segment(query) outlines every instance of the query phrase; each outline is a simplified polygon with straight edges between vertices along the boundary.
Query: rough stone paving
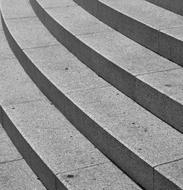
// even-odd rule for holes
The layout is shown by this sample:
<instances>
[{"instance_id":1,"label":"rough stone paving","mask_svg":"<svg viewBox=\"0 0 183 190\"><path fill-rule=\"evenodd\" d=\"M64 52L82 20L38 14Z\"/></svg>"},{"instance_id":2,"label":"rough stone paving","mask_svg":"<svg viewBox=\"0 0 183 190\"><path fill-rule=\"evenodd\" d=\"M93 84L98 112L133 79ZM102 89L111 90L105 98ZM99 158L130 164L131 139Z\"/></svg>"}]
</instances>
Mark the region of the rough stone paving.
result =
<instances>
[{"instance_id":1,"label":"rough stone paving","mask_svg":"<svg viewBox=\"0 0 183 190\"><path fill-rule=\"evenodd\" d=\"M183 53L183 3L179 0L127 0L4 0L0 0L1 15L0 32L0 171L0 189L5 190L45 190L139 190L183 190L183 97L183 71L182 67Z\"/></svg>"}]
</instances>

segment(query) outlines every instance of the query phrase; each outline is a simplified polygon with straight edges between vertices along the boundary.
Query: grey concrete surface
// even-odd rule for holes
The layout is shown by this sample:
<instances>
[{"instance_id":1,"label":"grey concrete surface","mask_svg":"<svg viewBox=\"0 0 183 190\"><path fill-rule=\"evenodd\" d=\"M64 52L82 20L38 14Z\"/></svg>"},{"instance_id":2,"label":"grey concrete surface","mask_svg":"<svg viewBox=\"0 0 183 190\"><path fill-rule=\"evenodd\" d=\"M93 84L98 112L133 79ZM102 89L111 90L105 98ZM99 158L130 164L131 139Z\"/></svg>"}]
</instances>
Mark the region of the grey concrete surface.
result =
<instances>
[{"instance_id":1,"label":"grey concrete surface","mask_svg":"<svg viewBox=\"0 0 183 190\"><path fill-rule=\"evenodd\" d=\"M38 47L42 46L46 46L56 44L58 43L54 37L50 35L46 29L41 25L38 19L39 18L34 18L30 17L29 18L13 19L7 19L8 26L12 33L13 33L13 37L17 40L18 43L23 49L28 48ZM28 36L27 34L28 30L30 32Z\"/></svg>"},{"instance_id":2,"label":"grey concrete surface","mask_svg":"<svg viewBox=\"0 0 183 190\"><path fill-rule=\"evenodd\" d=\"M154 4L162 7L169 10L181 15L183 15L183 4L182 0L177 0L173 1L169 0L166 1L162 0L146 0Z\"/></svg>"},{"instance_id":3,"label":"grey concrete surface","mask_svg":"<svg viewBox=\"0 0 183 190\"><path fill-rule=\"evenodd\" d=\"M4 164L2 163L10 162L14 160L18 160L22 159L22 157L12 143L11 140L10 140L2 127L1 123L0 125L0 165Z\"/></svg>"},{"instance_id":4,"label":"grey concrete surface","mask_svg":"<svg viewBox=\"0 0 183 190\"><path fill-rule=\"evenodd\" d=\"M177 69L176 69L159 72L145 75L138 76L138 78L144 82L151 85L152 87L157 89L162 93L166 94L169 97L174 99L182 104L183 104L183 96L182 98L183 90L182 86L183 82L183 69L181 68Z\"/></svg>"},{"instance_id":5,"label":"grey concrete surface","mask_svg":"<svg viewBox=\"0 0 183 190\"><path fill-rule=\"evenodd\" d=\"M6 18L18 18L31 17L35 17L35 14L33 10L31 8L30 10L29 0L19 0L19 3L15 3L18 1L14 0L2 0L2 4L1 6L6 8L3 8L2 10L4 15L6 15Z\"/></svg>"},{"instance_id":6,"label":"grey concrete surface","mask_svg":"<svg viewBox=\"0 0 183 190\"><path fill-rule=\"evenodd\" d=\"M53 171L54 173L58 173L62 171L66 171L80 168L95 164L100 163L106 162L106 158L88 141L60 114L58 110L49 104L45 102L33 102L29 103L14 105L15 109L12 110L10 106L6 108L6 111L14 122L24 138L31 144L31 146L35 151L46 163Z\"/></svg>"},{"instance_id":7,"label":"grey concrete surface","mask_svg":"<svg viewBox=\"0 0 183 190\"><path fill-rule=\"evenodd\" d=\"M113 173L113 177L117 180L114 182L119 183L123 182L129 184L135 189L141 189L118 169L104 156L83 136L67 121L53 105L51 105L44 101L40 101L38 102L33 102L13 105L15 109L12 109L12 106L7 106L3 108L13 122L17 129L25 139L31 146L36 153L40 157L42 164L38 164L38 158L32 153L30 153L31 165L37 167L37 172L41 176L48 172L43 163L52 170L55 175L60 173L67 172L74 170L82 170L82 168L86 168L94 166L99 164L104 163L111 166L111 171L113 168L116 172ZM83 186L88 184L81 181L75 181L71 186L79 186L81 190ZM62 183L67 187L69 186L69 182L60 178L59 184ZM105 171L102 171L103 179L104 182L107 183L108 176L105 175ZM94 186L97 187L98 183L96 179ZM95 171L91 171L91 175L95 175ZM41 170L42 174L38 172ZM55 190L54 184L52 186ZM72 187L67 189L73 189Z\"/></svg>"},{"instance_id":8,"label":"grey concrete surface","mask_svg":"<svg viewBox=\"0 0 183 190\"><path fill-rule=\"evenodd\" d=\"M8 105L15 104L23 102L32 101L37 100L43 97L42 93L38 90L36 86L31 80L25 73L19 62L15 59L6 59L4 60L0 60L0 101L1 105Z\"/></svg>"},{"instance_id":9,"label":"grey concrete surface","mask_svg":"<svg viewBox=\"0 0 183 190\"><path fill-rule=\"evenodd\" d=\"M158 173L160 174L164 174L162 175L167 176L167 178L163 178L159 175L155 175L155 184L154 189L156 190L160 189L164 189L168 190L175 189L179 190L183 189L183 161L182 159L174 162L169 163L156 167L156 171L160 172ZM173 185L171 186L168 182L169 180L173 181L175 185Z\"/></svg>"},{"instance_id":10,"label":"grey concrete surface","mask_svg":"<svg viewBox=\"0 0 183 190\"><path fill-rule=\"evenodd\" d=\"M114 32L104 33L97 33L80 36L79 38L90 47L94 49L95 51L100 52L100 54L121 68L124 69L134 75L138 75L141 74L161 71L175 68L179 68L181 67L164 58L143 47L122 35L117 32L113 31Z\"/></svg>"},{"instance_id":11,"label":"grey concrete surface","mask_svg":"<svg viewBox=\"0 0 183 190\"><path fill-rule=\"evenodd\" d=\"M131 67L134 74L140 74L149 72L153 72L178 67L171 62L167 60L162 58L154 53L153 53L139 45L135 43L131 40L110 29L90 15L88 14L78 7L69 7L62 10L64 8L47 9L47 12L53 16L56 20L68 30L89 46L93 48L107 58L123 68L128 69L126 70L131 71L130 69ZM90 31L89 34L83 29L83 25ZM98 28L92 27L93 23L97 23ZM138 66L134 60L140 59L139 64L138 62ZM77 23L77 27L72 24ZM81 30L81 32L75 31L77 30ZM137 71L134 71L136 67L137 67ZM147 60L142 58L147 57ZM156 63L152 64L153 60ZM86 25L86 18L88 23ZM88 27L89 24L92 28ZM139 65L139 70L138 68Z\"/></svg>"},{"instance_id":12,"label":"grey concrete surface","mask_svg":"<svg viewBox=\"0 0 183 190\"><path fill-rule=\"evenodd\" d=\"M88 14L79 7L68 7L65 12L59 11L57 10L62 8L45 9L45 13L41 12L39 16L43 14L50 22L43 21L49 29L51 31L52 31L58 40L62 43L73 53L88 66L94 70L97 74L101 76L121 91L135 100L138 100L138 96L134 89L138 90L138 86L141 85L141 88L145 88L142 82L133 75L143 74L142 72L147 73L145 74L156 72L162 72L163 70L167 70L181 67L151 52L144 56L146 52L150 52L116 32L100 22L95 18ZM90 17L90 20L95 20L90 23L97 22L100 26L97 31L91 30L93 34L86 34L84 31L83 35L77 33L74 28L69 25L72 23L72 18L69 17L71 22L65 21L61 15L63 15L63 12L66 17L69 13L76 12L76 8L81 15L81 17L76 14L74 20L79 20L78 25L85 23L85 19L83 19L83 15L86 15L86 17ZM171 105L170 108L170 112L177 111L176 118L169 119L158 111L160 109L159 105L164 104L163 100L160 104L157 104L156 109L152 109L147 102L139 101L137 102L146 108L162 119L169 123L169 124L182 131L180 127L181 115L179 114L179 110L182 105L173 100L169 98L168 100ZM148 83L149 90L147 93L155 90ZM54 24L54 17L58 23L59 22L60 26ZM101 31L101 27L105 27L105 33ZM160 92L156 89L155 93L160 94ZM123 61L125 56L128 61ZM128 56L132 58L132 60L128 60ZM143 63L139 62L137 63L136 58ZM124 42L125 46L124 48L122 44ZM50 14L50 18L46 13ZM53 28L56 28L53 32L52 27ZM56 35L59 33L61 35ZM143 68L141 73L141 68ZM156 98L153 99L156 101Z\"/></svg>"},{"instance_id":13,"label":"grey concrete surface","mask_svg":"<svg viewBox=\"0 0 183 190\"><path fill-rule=\"evenodd\" d=\"M53 16L61 25L65 25L68 30L72 32L76 35L86 34L90 33L89 34L93 33L98 32L112 31L113 30L104 25L101 24L99 20L95 19L89 14L82 9L77 6L61 6L60 7L52 8L46 8L47 12ZM69 1L67 0L67 4L69 5L71 1ZM60 2L60 5L63 3L61 2Z\"/></svg>"},{"instance_id":14,"label":"grey concrete surface","mask_svg":"<svg viewBox=\"0 0 183 190\"><path fill-rule=\"evenodd\" d=\"M173 13L164 9L142 0L128 0L130 1L120 0L115 1L109 0L98 0L102 3L120 12L145 24L157 29L170 27L168 26L174 27L183 25L182 17L179 15Z\"/></svg>"},{"instance_id":15,"label":"grey concrete surface","mask_svg":"<svg viewBox=\"0 0 183 190\"><path fill-rule=\"evenodd\" d=\"M37 178L27 165L24 160L19 160L21 161L16 161L8 163L0 164L0 188L3 190L46 190L46 189Z\"/></svg>"},{"instance_id":16,"label":"grey concrete surface","mask_svg":"<svg viewBox=\"0 0 183 190\"><path fill-rule=\"evenodd\" d=\"M55 80L55 84L56 84L66 92L69 92L84 89L101 87L108 86L109 84L99 77L96 77L97 75L89 69L70 53L63 47L59 45L60 46L54 46L32 49L24 50L24 51L34 62L41 71L47 76L49 76L49 80L51 81Z\"/></svg>"},{"instance_id":17,"label":"grey concrete surface","mask_svg":"<svg viewBox=\"0 0 183 190\"><path fill-rule=\"evenodd\" d=\"M183 139L182 134L178 132L170 126L160 120L125 96L118 91L111 87L96 89L87 90L83 90L80 92L75 92L68 94L69 98L102 127L111 134L123 144L129 148L141 158L153 167L157 165L161 164L182 158L183 153L183 149L181 143Z\"/></svg>"},{"instance_id":18,"label":"grey concrete surface","mask_svg":"<svg viewBox=\"0 0 183 190\"><path fill-rule=\"evenodd\" d=\"M0 56L0 60L12 58L14 58L14 55L9 46L5 37L4 33L0 28L0 53L1 51ZM0 23L1 25L1 21Z\"/></svg>"},{"instance_id":19,"label":"grey concrete surface","mask_svg":"<svg viewBox=\"0 0 183 190\"><path fill-rule=\"evenodd\" d=\"M104 88L110 91L104 92L102 87L98 88L88 90L84 89L72 93L67 93L67 95L79 108L74 107L72 102L63 100L59 103L64 105L66 110L70 115L72 122L81 124L83 128L92 130L90 136L92 136L100 146L103 152L107 153L116 164L127 171L130 176L146 188L153 189L153 170L155 166L182 158L182 135L172 128L147 112L131 100L125 97L122 101L122 94L116 90L111 95L111 90L115 89L112 87L108 88ZM33 149L39 154L40 158L35 157L35 153L30 155L31 157L31 164L39 166L40 171L47 173L46 166L53 168L55 163L52 163L51 158L46 157L49 153L45 154L46 150L43 144L41 148L40 140L45 142L47 140L48 145L53 146L53 151L57 151L57 147L59 143L55 137L55 133L51 129L39 130L38 124L49 117L42 116L36 120L32 120L32 114L37 118L38 114L48 110L47 106L42 108L39 103L45 104L45 101L30 102L3 107L10 118L19 129L19 130L26 140L31 143ZM53 74L51 82L61 91L64 91L58 82L58 74L57 76ZM129 121L129 108L136 111L131 117L131 118L135 120ZM86 165L83 159L80 164L76 165L76 169L81 169L82 165ZM123 115L127 112L126 119L121 118L121 108L124 108ZM113 125L105 125L104 119L106 118L110 120ZM92 166L92 162L87 155L85 159L90 162L86 164L88 167ZM34 56L31 58L33 63L38 64L40 62L36 55L36 60L34 63ZM99 108L99 114L101 111L105 115L95 115L96 112ZM41 160L43 160L48 164L42 166L37 163L42 163ZM27 116L25 110L30 110L35 108L32 113L30 111ZM92 108L92 104L87 102L87 98L95 104ZM147 118L148 126L144 123L144 118ZM5 20L8 22L8 28L11 24L11 20ZM46 120L44 127L45 127L47 123L50 128L50 123ZM60 129L61 128L55 128L56 135ZM78 108L84 111L83 116ZM53 121L50 117L51 125L54 125ZM125 134L121 127L125 127ZM167 143L167 134L170 139ZM78 77L76 77L77 81L82 79ZM31 127L26 128L25 125L30 125ZM119 101L115 98L119 95ZM57 141L53 145L53 139ZM49 112L50 116L56 117ZM54 188L54 177L52 182ZM104 104L102 98L104 94ZM118 130L122 130L120 134L119 134ZM31 34L35 35L34 30ZM90 26L96 26L95 23ZM32 132L35 136L30 135ZM89 95L85 93L89 91ZM127 108L123 106L127 104ZM40 133L42 137L38 137ZM94 79L89 77L89 80ZM74 11L74 17L76 15ZM82 24L87 22L81 22ZM53 99L55 98L53 93ZM69 158L65 160L69 161ZM65 126L63 122L61 123ZM28 129L30 130L28 134ZM170 155L170 150L172 151ZM35 112L36 109L37 115Z\"/></svg>"},{"instance_id":20,"label":"grey concrete surface","mask_svg":"<svg viewBox=\"0 0 183 190\"><path fill-rule=\"evenodd\" d=\"M68 0L62 0L62 2L59 0L53 0L55 1L51 0L45 0L47 1L43 0L40 0L40 1L44 8L49 8L60 7L58 6L63 7L71 6L75 6L77 5L73 2L75 1L70 1L68 5Z\"/></svg>"},{"instance_id":21,"label":"grey concrete surface","mask_svg":"<svg viewBox=\"0 0 183 190\"><path fill-rule=\"evenodd\" d=\"M178 69L154 73L140 76L138 76L139 79L145 83L137 82L136 87L136 99L140 104L142 103L147 107L153 112L156 112L162 119L166 117L166 121L170 123L179 130L182 131L182 126L183 120L182 122L181 116L183 112L182 106L183 102L182 95L183 94L182 87L182 73L183 71L182 68ZM149 86L153 87L150 90Z\"/></svg>"},{"instance_id":22,"label":"grey concrete surface","mask_svg":"<svg viewBox=\"0 0 183 190\"><path fill-rule=\"evenodd\" d=\"M22 157L13 144L8 136L5 131L0 124L0 189L5 190L34 190L32 189L39 190L46 190L43 186L32 171L25 162Z\"/></svg>"},{"instance_id":23,"label":"grey concrete surface","mask_svg":"<svg viewBox=\"0 0 183 190\"><path fill-rule=\"evenodd\" d=\"M182 52L183 50L182 45L182 41L178 41L181 39L177 39L177 35L172 35L173 33L169 31L170 28L183 27L182 16L173 13L160 7L154 5L146 1L139 0L137 1L133 0L127 1L123 0L123 1L100 0L96 0L86 4L86 1L80 0L76 0L74 1L108 25L130 38L144 46L156 52L162 56L173 61L182 66ZM172 53L171 56L169 51L173 51L173 55Z\"/></svg>"},{"instance_id":24,"label":"grey concrete surface","mask_svg":"<svg viewBox=\"0 0 183 190\"><path fill-rule=\"evenodd\" d=\"M58 178L64 180L67 184L69 189L82 190L86 189L89 190L99 190L103 189L108 190L136 190L140 190L140 188L130 183L128 177L122 173L110 163L103 163L105 164L100 164L93 166L88 167L79 169L77 170L72 170L64 173L58 174ZM58 182L58 186L59 188L59 184Z\"/></svg>"}]
</instances>

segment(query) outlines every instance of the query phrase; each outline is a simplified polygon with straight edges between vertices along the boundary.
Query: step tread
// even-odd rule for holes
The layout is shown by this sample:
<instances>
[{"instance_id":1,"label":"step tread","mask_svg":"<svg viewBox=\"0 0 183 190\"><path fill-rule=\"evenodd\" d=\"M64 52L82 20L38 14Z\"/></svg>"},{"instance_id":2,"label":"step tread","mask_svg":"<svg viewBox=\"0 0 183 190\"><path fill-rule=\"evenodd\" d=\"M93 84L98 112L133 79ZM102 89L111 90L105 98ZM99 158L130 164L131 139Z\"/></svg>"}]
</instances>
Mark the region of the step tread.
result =
<instances>
[{"instance_id":1,"label":"step tread","mask_svg":"<svg viewBox=\"0 0 183 190\"><path fill-rule=\"evenodd\" d=\"M172 1L170 0L166 1L162 0L145 0L148 1L154 4L162 7L178 14L183 15L183 7L182 9L183 5L183 1L181 0L176 0Z\"/></svg>"},{"instance_id":2,"label":"step tread","mask_svg":"<svg viewBox=\"0 0 183 190\"><path fill-rule=\"evenodd\" d=\"M58 65L59 56L61 56L59 64L68 62L68 59L74 61L77 68L81 63L67 51L67 52L68 56L64 57L62 51L66 51L61 45L55 45L56 49L58 48L59 53L52 47L44 47L29 49L23 49L26 54L43 74L47 76L58 89L67 95L70 99L72 101L91 118L102 127L104 131L106 131L113 136L120 142L150 165L152 167L182 158L183 147L182 144L182 134L172 128L142 108L130 99L125 96L105 82L103 80L102 85L97 87L86 89L85 85L78 90L71 92L62 87L61 80L62 82L66 75L61 75L62 69L58 71ZM71 77L73 74L75 79L74 84L78 79L78 85L82 82L85 83L85 79L79 71L73 72L67 74ZM81 73L87 72L88 73L93 71L83 66L84 68ZM12 34L10 21L6 20ZM148 124L144 123L144 118L147 118ZM48 59L50 62L46 61L50 54L52 57ZM122 114L125 114L126 118L121 118ZM93 73L94 78L100 78ZM102 86L105 83L110 87ZM9 107L8 111L14 112ZM121 135L118 130L123 130ZM55 61L53 57L58 57ZM151 183L152 177L148 183ZM101 78L96 80L102 81ZM67 69L63 71L67 73ZM17 39L18 44L20 39ZM12 113L17 115L17 112ZM51 67L52 72L49 71ZM167 142L167 135L169 139ZM144 143L148 141L148 144Z\"/></svg>"},{"instance_id":3,"label":"step tread","mask_svg":"<svg viewBox=\"0 0 183 190\"><path fill-rule=\"evenodd\" d=\"M1 61L3 59L9 58L13 58L14 56L8 45L8 42L7 44L6 39L2 30L4 29L1 29L2 25L0 22L0 53L1 51L0 57Z\"/></svg>"},{"instance_id":4,"label":"step tread","mask_svg":"<svg viewBox=\"0 0 183 190\"><path fill-rule=\"evenodd\" d=\"M143 74L150 72L156 72L176 68L181 68L174 63L154 53L115 31L101 22L78 6L71 6L67 7L63 6L64 7L51 8L46 10L55 20L75 36L82 41L113 62L120 67L125 69L129 72L131 72L135 75ZM140 60L140 61L138 66L135 62L136 59ZM157 64L152 64L153 60ZM68 0L68 4L70 1Z\"/></svg>"},{"instance_id":5,"label":"step tread","mask_svg":"<svg viewBox=\"0 0 183 190\"><path fill-rule=\"evenodd\" d=\"M172 12L160 7L143 0L131 0L127 1L123 0L114 0L116 1L108 0L98 0L102 3L116 10L117 11L122 13L130 17L135 19L144 24L154 28L158 30L163 29L174 27L176 27L183 26L183 21L182 16L176 14Z\"/></svg>"},{"instance_id":6,"label":"step tread","mask_svg":"<svg viewBox=\"0 0 183 190\"><path fill-rule=\"evenodd\" d=\"M31 9L29 9L29 0L19 0L19 4L16 3L16 0L5 0L7 1L1 0L1 6L3 7L7 7L4 9L3 10L6 16L6 18L15 18L15 17L19 18L23 17L21 18L28 17L34 17L35 15L34 11ZM13 5L15 6L12 6Z\"/></svg>"},{"instance_id":7,"label":"step tread","mask_svg":"<svg viewBox=\"0 0 183 190\"><path fill-rule=\"evenodd\" d=\"M161 174L166 175L164 176L169 176L169 180L173 181L177 186L178 187L181 189L183 189L183 180L182 176L183 164L183 160L177 160L177 161L169 163L168 164L156 167L156 170ZM162 185L162 188L167 189L171 189L171 185L170 187L169 185L165 183L165 185L160 184ZM161 181L158 181L159 177L160 176L157 175L156 174L154 179L157 183L161 183ZM157 188L158 189L156 186L155 189Z\"/></svg>"},{"instance_id":8,"label":"step tread","mask_svg":"<svg viewBox=\"0 0 183 190\"><path fill-rule=\"evenodd\" d=\"M0 124L0 175L0 189L7 190L30 190L34 189L45 190L44 186L43 186L32 171L25 162L20 154L16 149Z\"/></svg>"},{"instance_id":9,"label":"step tread","mask_svg":"<svg viewBox=\"0 0 183 190\"><path fill-rule=\"evenodd\" d=\"M144 46L162 56L182 66L183 53L182 44L183 39L182 30L183 27L182 22L182 16L174 13L168 10L162 8L151 3L147 1L141 0L136 1L132 0L125 2L125 0L120 1L120 0L115 1L107 0L96 0L92 1L88 0L87 1L81 0L74 0L76 3L103 22L121 33L126 36Z\"/></svg>"},{"instance_id":10,"label":"step tread","mask_svg":"<svg viewBox=\"0 0 183 190\"><path fill-rule=\"evenodd\" d=\"M39 14L41 15L45 11L53 20L48 22L50 23L56 21L59 26L53 25L56 29L55 35L64 30L66 30L63 35L70 36L63 39L59 39L63 37L56 36L69 50L74 52L78 58L84 60L84 62L98 74L117 88L130 97L136 100L140 104L157 116L171 125L180 131L183 131L182 126L183 122L179 113L182 112L182 102L177 97L176 92L172 93L174 91L169 89L173 86L171 82L175 77L171 70L177 70L181 73L183 68L172 62L162 57L129 39L101 22L77 5L71 6L69 5L72 0L64 0L64 4L61 8L62 1L59 7L46 8ZM167 91L164 85L164 77L159 77L164 74L168 76L170 84ZM182 82L177 80L175 85L181 89ZM112 69L115 73L115 76L108 71ZM71 46L69 43L69 38L71 38L73 43ZM169 110L166 110L166 104L170 104ZM176 117L172 118L172 113L176 113ZM148 80L148 75L151 75L151 80ZM143 90L144 85L148 91ZM153 84L157 80L158 85ZM32 4L37 1L32 0ZM181 97L182 91L179 90ZM151 94L156 94L156 96L152 96ZM68 2L68 7L66 3L66 2ZM52 30L53 27L49 29ZM157 78L158 73L160 73ZM146 91L146 95L144 95Z\"/></svg>"},{"instance_id":11,"label":"step tread","mask_svg":"<svg viewBox=\"0 0 183 190\"><path fill-rule=\"evenodd\" d=\"M55 107L47 104L43 101L34 102L3 107L5 111L14 123L18 130L23 136L33 149L52 171L58 177L56 187L61 186L60 182L64 184L69 189L84 189L84 187L89 187L89 189L96 189L107 188L109 184L112 184L110 189L115 189L115 185L122 184L121 189L125 188L131 190L140 190L141 188L137 186L134 182L116 167L104 156L83 136L57 111ZM104 165L112 170L102 170L103 165ZM30 153L29 159L36 160ZM97 166L99 171L92 170ZM89 175L85 175L89 169ZM29 109L29 113L25 111ZM42 172L46 172L41 168ZM96 178L100 175L99 179ZM80 176L78 181L78 175Z\"/></svg>"},{"instance_id":12,"label":"step tread","mask_svg":"<svg viewBox=\"0 0 183 190\"><path fill-rule=\"evenodd\" d=\"M89 187L89 189L113 188L135 190L141 190L130 178L116 167L67 121L63 115L52 105L29 78L19 63L15 58L2 58L0 62L0 79L1 93L0 100L3 111L1 111L0 120L5 128L6 129L11 126L9 133L15 144L19 147L22 142L24 148L24 142L20 141L20 138L16 137L17 133L9 123L8 116L15 126L14 126L17 130L30 145L38 156L43 160L37 164L37 158L34 153L27 150L25 150L24 155L31 167L35 167L34 170L40 170L41 174L37 171L39 175L49 175L46 169L41 167L43 161L54 173L56 177L58 174L57 185L55 185L55 179L47 178L47 183L52 183L54 189L62 183L69 189L83 189ZM34 181L34 176L22 159L15 162L9 162L13 159L18 159L22 158L11 145L8 139L4 138L4 133L2 130L1 135L2 143L0 143L0 154L0 162L10 161L7 163L0 165L1 173L1 178L8 177L8 184L2 183L2 189L44 189L39 182ZM80 180L76 180L71 183L70 180L77 177L65 173L71 171L77 173L79 170ZM98 166L98 171L92 169ZM20 185L23 181L25 184ZM6 150L4 146L8 146ZM86 178L85 173L88 173Z\"/></svg>"}]
</instances>

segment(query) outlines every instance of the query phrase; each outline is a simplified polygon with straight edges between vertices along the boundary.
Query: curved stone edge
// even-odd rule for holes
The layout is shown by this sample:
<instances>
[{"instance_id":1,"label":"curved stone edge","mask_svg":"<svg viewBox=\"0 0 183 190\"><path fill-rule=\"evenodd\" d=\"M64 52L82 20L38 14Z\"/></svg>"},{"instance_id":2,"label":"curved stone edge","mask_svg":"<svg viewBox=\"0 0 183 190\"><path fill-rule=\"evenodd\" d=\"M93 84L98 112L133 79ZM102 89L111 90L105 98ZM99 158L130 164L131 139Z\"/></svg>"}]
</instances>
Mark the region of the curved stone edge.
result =
<instances>
[{"instance_id":1,"label":"curved stone edge","mask_svg":"<svg viewBox=\"0 0 183 190\"><path fill-rule=\"evenodd\" d=\"M151 3L166 9L171 11L175 13L183 16L183 1L181 0L175 0L173 1L169 0L163 1L165 0L145 0Z\"/></svg>"},{"instance_id":2,"label":"curved stone edge","mask_svg":"<svg viewBox=\"0 0 183 190\"><path fill-rule=\"evenodd\" d=\"M172 35L171 36L162 30L156 29L143 23L120 12L106 5L98 0L74 0L75 4L76 3L98 19L117 31L143 46L168 59L176 63L181 66L183 66L182 60L183 58L183 53L182 55L183 50L182 45L183 42Z\"/></svg>"},{"instance_id":3,"label":"curved stone edge","mask_svg":"<svg viewBox=\"0 0 183 190\"><path fill-rule=\"evenodd\" d=\"M139 171L141 171L141 164L145 169L140 173L144 176L147 176L147 180L146 186L150 187L151 190L153 177L152 174L153 168L147 164L147 163L132 152L126 147L120 143L103 129L82 111L55 86L46 77L31 61L14 39L7 27L2 15L2 20L3 26L9 45L24 69L30 77L35 83L38 87L47 97L65 116L78 130L88 138L91 142L117 165L131 177L136 183L140 185L145 182L139 175ZM19 151L24 155L25 160L30 164L30 166L37 175L40 176L40 179L43 180L43 184L48 185L50 189L53 188L54 180L56 179L55 176L47 166L43 163L39 157L31 148L19 133L20 132L16 131L16 135L12 134L12 138L16 141L19 138L13 136L17 136L17 134L20 136L21 144L25 143L27 148L21 147L16 147L19 149L24 149ZM24 153L28 149L35 157L35 164L29 163L28 156ZM42 169L46 168L45 172L47 172L48 177L42 176L43 171L40 173L41 170L36 167L40 165ZM116 160L116 151L120 154L124 151L124 157ZM109 142L112 144L112 147L116 147L114 151L111 147L110 151L108 146ZM136 170L134 173L134 168L131 167L131 170L129 171L131 164L136 166ZM48 178L52 179L51 185L47 184ZM148 175L144 175L144 171L145 171L150 174ZM11 119L7 121L12 125ZM102 138L103 140L104 144L100 144ZM18 145L15 141L16 146L19 146L19 142ZM129 161L129 163L126 162Z\"/></svg>"},{"instance_id":4,"label":"curved stone edge","mask_svg":"<svg viewBox=\"0 0 183 190\"><path fill-rule=\"evenodd\" d=\"M40 180L48 190L55 190L57 189L56 184L60 184L58 185L64 189L62 190L68 190L60 181L56 175L52 171L42 160L37 153L33 150L31 146L25 139L18 130L14 124L8 116L8 115L3 108L3 105L0 105L0 122L13 143L20 153L26 162L32 170L38 177ZM9 32L7 27L4 21L2 13L1 12L1 16L3 28L6 37L11 48L19 61L23 59L24 61L26 60L26 56L13 38ZM34 72L37 70L30 67L29 68L30 69L28 73L29 76L34 75L38 75L38 72ZM23 67L26 71L27 68Z\"/></svg>"},{"instance_id":5,"label":"curved stone edge","mask_svg":"<svg viewBox=\"0 0 183 190\"><path fill-rule=\"evenodd\" d=\"M8 41L10 46L25 70L32 79L40 89L53 103L69 120L72 124L92 142L96 146L108 157L119 167L129 175L136 183L145 188L152 190L153 188L153 178L154 168L148 165L147 163L132 152L126 147L122 144L117 141L114 137L109 134L90 118L72 102L55 86L47 79L31 61L28 57L19 46L13 38L6 25L2 16L4 30ZM37 154L33 151L33 155L35 155L35 162L30 164L34 170L43 182L44 184L49 185L49 189L54 188L50 185L55 185L55 180L59 181L51 171L41 160ZM47 175L45 176L36 169L39 164L42 169L46 169ZM122 158L117 158L116 154L122 154L125 156ZM13 125L9 118L6 126ZM47 184L48 182L48 176L52 179L52 183ZM32 151L30 145L27 145L27 150ZM109 151L109 141L111 146L116 148L115 149L111 148ZM16 134L12 136L15 136L20 134L15 128ZM102 138L104 143L100 144ZM136 166L134 172L134 167L131 165ZM23 141L23 137L19 137ZM143 170L141 169L143 165ZM19 146L19 144L16 145Z\"/></svg>"},{"instance_id":6,"label":"curved stone edge","mask_svg":"<svg viewBox=\"0 0 183 190\"><path fill-rule=\"evenodd\" d=\"M183 105L180 103L174 100L165 94L161 93L158 89L156 89L142 81L138 77L119 67L101 55L93 49L82 42L78 38L68 31L63 27L48 14L44 8L42 8L40 4L35 0L30 0L31 5L39 18L45 26L55 38L80 60L97 74L116 88L129 97L135 101L140 105L170 125L174 128L183 133L183 121L180 113L183 113ZM149 97L150 95L152 104L150 106L148 100L141 97ZM95 57L98 62L92 60L91 57ZM167 104L170 109L165 109ZM170 117L171 115L175 115L175 118Z\"/></svg>"},{"instance_id":7,"label":"curved stone edge","mask_svg":"<svg viewBox=\"0 0 183 190\"><path fill-rule=\"evenodd\" d=\"M37 153L33 150L31 146L25 139L17 129L15 125L11 120L3 108L3 106L0 106L1 114L1 122L2 126L5 130L9 137L28 165L32 170L38 177L38 178L48 190L56 190L56 181L61 186L63 190L67 190L67 189L60 181L57 177L51 170L41 159Z\"/></svg>"},{"instance_id":8,"label":"curved stone edge","mask_svg":"<svg viewBox=\"0 0 183 190\"><path fill-rule=\"evenodd\" d=\"M152 177L153 179L152 172L153 168L147 164L147 163L132 152L126 147L118 142L117 140L105 131L96 123L81 110L70 100L45 77L39 70L31 61L26 55L13 38L6 25L2 16L3 27L9 44L14 53L24 69L30 77L35 83L38 87L66 117L70 122L96 146L108 157L112 160L135 181L140 185L145 182L139 175L139 171L141 170L141 164L145 168L146 172L151 174L147 175L147 180L146 186L152 186ZM42 163L38 155L33 151L37 160L35 165L32 169L37 172L36 165L44 165L41 167L45 168L46 167L49 172L48 174L52 179L54 175L46 165ZM120 155L122 151L125 153L124 157L116 160L116 155L112 149L109 151L108 145L109 141L116 150ZM134 173L132 166L130 171L128 171L131 165L136 165L136 170ZM43 183L47 183L43 175ZM103 140L104 144L100 144L102 138ZM31 151L31 146L26 148ZM27 158L25 154L25 160L29 159ZM144 177L144 168L142 174ZM42 175L37 173L37 176ZM130 160L129 164L126 162Z\"/></svg>"}]
</instances>

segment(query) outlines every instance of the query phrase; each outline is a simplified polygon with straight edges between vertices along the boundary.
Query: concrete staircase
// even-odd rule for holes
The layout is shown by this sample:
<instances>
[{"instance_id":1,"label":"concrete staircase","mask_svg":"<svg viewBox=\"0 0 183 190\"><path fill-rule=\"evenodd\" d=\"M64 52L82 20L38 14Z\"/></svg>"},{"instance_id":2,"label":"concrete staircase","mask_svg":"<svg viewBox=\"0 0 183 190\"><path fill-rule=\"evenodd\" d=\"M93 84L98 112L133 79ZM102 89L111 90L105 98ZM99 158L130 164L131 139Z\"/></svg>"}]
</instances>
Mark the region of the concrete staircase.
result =
<instances>
[{"instance_id":1,"label":"concrete staircase","mask_svg":"<svg viewBox=\"0 0 183 190\"><path fill-rule=\"evenodd\" d=\"M174 4L158 0L149 2L144 0L32 0L2 0L1 11L2 22L0 52L1 115L0 120L4 128L24 159L46 188L50 190L66 189L71 190L118 190L183 190L183 101L182 36L183 18L181 14L181 1L175 0ZM8 42L11 50L7 47Z\"/></svg>"}]
</instances>

